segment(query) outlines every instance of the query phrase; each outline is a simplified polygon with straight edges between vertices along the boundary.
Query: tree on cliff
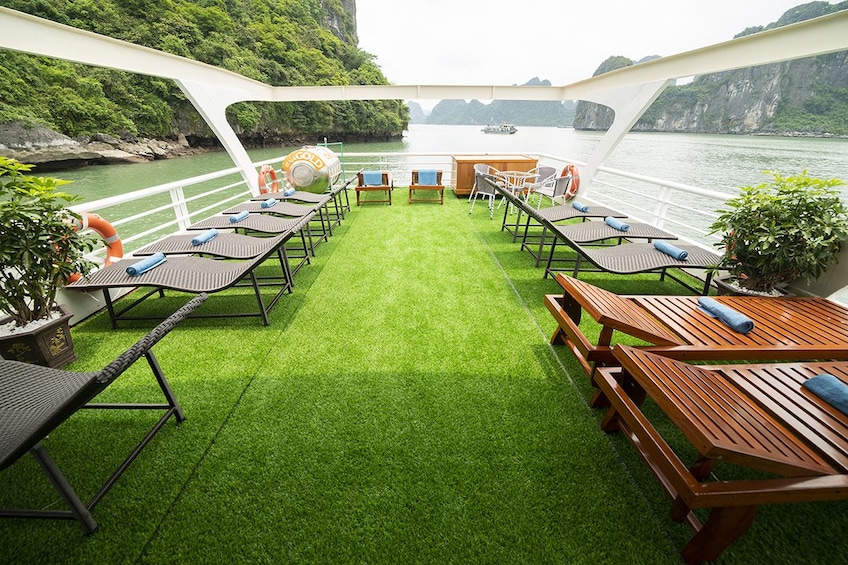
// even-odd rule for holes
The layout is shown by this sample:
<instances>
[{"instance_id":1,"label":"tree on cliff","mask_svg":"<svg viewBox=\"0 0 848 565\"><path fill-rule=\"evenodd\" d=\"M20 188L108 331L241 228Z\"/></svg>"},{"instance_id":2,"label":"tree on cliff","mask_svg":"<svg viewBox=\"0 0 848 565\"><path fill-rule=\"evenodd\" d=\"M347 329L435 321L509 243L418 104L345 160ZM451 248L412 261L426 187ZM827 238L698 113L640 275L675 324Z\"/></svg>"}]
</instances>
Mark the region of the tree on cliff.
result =
<instances>
[{"instance_id":1,"label":"tree on cliff","mask_svg":"<svg viewBox=\"0 0 848 565\"><path fill-rule=\"evenodd\" d=\"M4 6L68 25L216 65L275 86L354 84L389 84L369 54L357 48L355 17L342 0L212 0L202 3L185 0L8 0ZM215 138L177 86L168 80L91 67L9 51L0 51L0 122L39 123L72 137L103 132L119 136L168 137L183 133L194 140ZM328 136L337 139L382 139L400 136L408 120L408 108L400 101L238 103L228 108L228 118L243 141L253 144Z\"/></svg>"}]
</instances>

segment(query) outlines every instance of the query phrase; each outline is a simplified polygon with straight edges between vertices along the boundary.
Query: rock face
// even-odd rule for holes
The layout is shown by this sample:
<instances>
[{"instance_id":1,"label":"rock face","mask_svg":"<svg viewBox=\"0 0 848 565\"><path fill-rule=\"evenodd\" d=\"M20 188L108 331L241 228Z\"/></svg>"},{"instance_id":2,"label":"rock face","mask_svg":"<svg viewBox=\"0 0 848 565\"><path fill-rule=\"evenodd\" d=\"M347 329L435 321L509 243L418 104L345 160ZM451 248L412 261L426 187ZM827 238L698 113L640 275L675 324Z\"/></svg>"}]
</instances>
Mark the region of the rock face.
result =
<instances>
[{"instance_id":1,"label":"rock face","mask_svg":"<svg viewBox=\"0 0 848 565\"><path fill-rule=\"evenodd\" d=\"M174 140L134 139L120 139L104 134L98 134L90 138L74 139L45 127L38 125L27 125L17 122L0 124L0 154L16 159L20 162L34 164L38 171L60 170L95 164L135 163L199 153L205 150L191 147L183 134Z\"/></svg>"}]
</instances>

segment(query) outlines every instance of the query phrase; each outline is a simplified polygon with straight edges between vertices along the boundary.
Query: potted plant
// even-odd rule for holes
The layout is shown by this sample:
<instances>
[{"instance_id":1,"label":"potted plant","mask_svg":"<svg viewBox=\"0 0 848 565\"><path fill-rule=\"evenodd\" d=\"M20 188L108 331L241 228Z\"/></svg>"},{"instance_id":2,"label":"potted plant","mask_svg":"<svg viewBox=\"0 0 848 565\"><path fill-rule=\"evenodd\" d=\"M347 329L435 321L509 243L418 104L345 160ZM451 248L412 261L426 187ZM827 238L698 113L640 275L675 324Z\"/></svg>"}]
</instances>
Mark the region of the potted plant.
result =
<instances>
[{"instance_id":1,"label":"potted plant","mask_svg":"<svg viewBox=\"0 0 848 565\"><path fill-rule=\"evenodd\" d=\"M7 314L5 318L0 317L0 355L5 358L57 367L61 367L74 359L73 346L67 322L71 314L61 311L56 302L58 290L73 273L88 274L94 264L84 256L95 247L96 241L92 236L78 233L74 221L80 218L66 206L78 197L56 190L70 181L27 175L33 166L0 156L0 218L2 222L0 233L0 313Z\"/></svg>"},{"instance_id":2,"label":"potted plant","mask_svg":"<svg viewBox=\"0 0 848 565\"><path fill-rule=\"evenodd\" d=\"M711 227L712 233L722 232L722 239L715 245L725 250L719 267L729 270L728 282L744 291L760 294L779 294L776 290L801 277L810 283L817 278L834 262L843 242L848 236L848 215L839 191L833 188L846 183L838 179L820 179L808 177L806 170L797 176L784 177L777 172L768 171L773 180L758 185L741 187L740 195L728 200Z\"/></svg>"}]
</instances>

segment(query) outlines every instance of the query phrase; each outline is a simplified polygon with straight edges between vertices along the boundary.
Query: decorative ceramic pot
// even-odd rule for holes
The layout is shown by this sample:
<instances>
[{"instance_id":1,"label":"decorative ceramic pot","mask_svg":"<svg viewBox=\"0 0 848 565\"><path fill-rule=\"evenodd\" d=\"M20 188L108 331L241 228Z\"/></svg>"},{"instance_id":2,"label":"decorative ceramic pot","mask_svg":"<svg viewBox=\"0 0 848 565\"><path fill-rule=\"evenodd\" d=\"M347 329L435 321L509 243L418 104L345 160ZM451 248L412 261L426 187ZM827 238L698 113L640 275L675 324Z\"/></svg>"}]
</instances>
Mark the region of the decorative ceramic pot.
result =
<instances>
[{"instance_id":1,"label":"decorative ceramic pot","mask_svg":"<svg viewBox=\"0 0 848 565\"><path fill-rule=\"evenodd\" d=\"M32 330L21 332L6 336L0 336L0 356L8 360L13 360L56 368L61 368L76 359L68 321L73 315L61 307L62 312L61 316Z\"/></svg>"}]
</instances>

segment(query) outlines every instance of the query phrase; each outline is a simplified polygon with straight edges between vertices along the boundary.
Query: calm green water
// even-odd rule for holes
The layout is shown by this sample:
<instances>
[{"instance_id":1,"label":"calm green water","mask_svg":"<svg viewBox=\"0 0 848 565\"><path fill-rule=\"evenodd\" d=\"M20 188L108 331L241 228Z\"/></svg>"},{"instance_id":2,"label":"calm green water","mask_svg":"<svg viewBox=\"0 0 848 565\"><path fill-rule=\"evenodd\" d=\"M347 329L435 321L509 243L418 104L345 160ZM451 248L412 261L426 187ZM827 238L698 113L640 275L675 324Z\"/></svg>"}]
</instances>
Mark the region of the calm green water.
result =
<instances>
[{"instance_id":1,"label":"calm green water","mask_svg":"<svg viewBox=\"0 0 848 565\"><path fill-rule=\"evenodd\" d=\"M609 167L711 189L733 193L738 186L760 183L768 178L762 171L775 170L787 175L807 170L811 176L848 180L848 139L795 138L692 134L633 133L626 137L605 164ZM585 161L603 136L597 132L582 132L567 128L521 127L515 135L488 135L481 133L479 126L411 125L408 133L401 142L346 144L342 148L347 152L545 153L562 156L570 160ZM224 151L197 156L129 165L100 166L56 173L57 177L75 181L67 189L89 201L230 167L232 163ZM257 160L286 156L295 146L249 151L251 158Z\"/></svg>"}]
</instances>

